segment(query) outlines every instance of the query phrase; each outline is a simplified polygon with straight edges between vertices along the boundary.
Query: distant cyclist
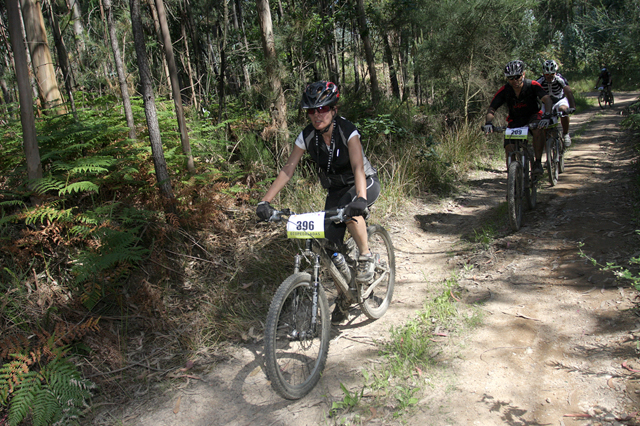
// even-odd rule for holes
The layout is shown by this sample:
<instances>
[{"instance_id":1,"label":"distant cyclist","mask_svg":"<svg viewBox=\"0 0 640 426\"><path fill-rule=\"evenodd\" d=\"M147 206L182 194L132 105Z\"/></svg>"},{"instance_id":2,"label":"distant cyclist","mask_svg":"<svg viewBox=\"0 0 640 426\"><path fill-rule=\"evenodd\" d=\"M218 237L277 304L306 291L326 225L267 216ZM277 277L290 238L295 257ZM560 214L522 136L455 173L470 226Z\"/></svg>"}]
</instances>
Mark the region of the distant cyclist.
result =
<instances>
[{"instance_id":1,"label":"distant cyclist","mask_svg":"<svg viewBox=\"0 0 640 426\"><path fill-rule=\"evenodd\" d=\"M510 62L505 66L504 73L508 83L500 88L491 102L486 115L486 122L483 128L486 134L493 132L493 120L497 109L504 104L508 106L509 113L507 120L509 128L523 127L533 123L538 123L537 128L531 129L535 157L535 161L532 172L536 176L542 175L543 171L541 160L544 144L544 129L550 124L551 114L547 112L543 115L538 103L539 99L545 105L546 111L551 111L553 105L550 97L539 83L525 78L524 62L518 60ZM505 151L507 162L511 152L516 148L510 140L505 140Z\"/></svg>"},{"instance_id":2,"label":"distant cyclist","mask_svg":"<svg viewBox=\"0 0 640 426\"><path fill-rule=\"evenodd\" d=\"M553 104L553 110L558 110L566 114L570 114L575 112L575 100L567 81L558 71L558 64L553 60L546 60L543 65L543 75L537 80L551 97ZM563 131L564 145L567 149L571 144L571 139L569 133L569 116L561 116L561 123ZM541 111L546 112L544 105Z\"/></svg>"},{"instance_id":3,"label":"distant cyclist","mask_svg":"<svg viewBox=\"0 0 640 426\"><path fill-rule=\"evenodd\" d=\"M602 85L607 93L611 95L612 85L612 78L611 73L607 68L605 65L602 65L601 71L599 75L598 79L596 83L596 89L601 86L599 85L600 81L602 81Z\"/></svg>"}]
</instances>

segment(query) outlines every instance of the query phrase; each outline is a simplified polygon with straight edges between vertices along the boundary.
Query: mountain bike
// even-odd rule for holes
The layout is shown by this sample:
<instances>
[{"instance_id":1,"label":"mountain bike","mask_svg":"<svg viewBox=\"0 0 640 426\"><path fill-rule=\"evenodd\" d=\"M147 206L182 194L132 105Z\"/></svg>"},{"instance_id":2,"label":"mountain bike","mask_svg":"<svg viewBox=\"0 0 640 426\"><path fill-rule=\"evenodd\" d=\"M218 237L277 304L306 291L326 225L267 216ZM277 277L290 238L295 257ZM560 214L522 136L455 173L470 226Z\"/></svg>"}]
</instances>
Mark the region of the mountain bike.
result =
<instances>
[{"instance_id":1,"label":"mountain bike","mask_svg":"<svg viewBox=\"0 0 640 426\"><path fill-rule=\"evenodd\" d=\"M350 238L339 247L324 238L324 228L329 221L339 223L347 221L343 208L297 215L288 209L274 212L269 221L280 222L286 219L287 237L300 241L300 252L294 256L293 274L284 280L275 293L270 306L265 327L264 348L267 376L274 390L285 399L300 399L310 392L320 379L327 360L331 324L328 301L324 285L334 284L350 305L358 305L367 318L374 320L383 316L390 305L395 283L395 255L390 235L381 225L368 225L367 230L369 248L376 258L374 278L369 284L360 284L355 278L359 252L354 240ZM334 262L333 258L344 258L344 263Z\"/></svg>"},{"instance_id":2,"label":"mountain bike","mask_svg":"<svg viewBox=\"0 0 640 426\"><path fill-rule=\"evenodd\" d=\"M506 128L494 127L494 131L499 132L504 132L504 138L515 145L515 149L510 154L507 160L508 175L507 186L507 202L509 223L513 231L518 231L522 224L524 205L525 201L528 209L534 209L537 201L537 186L538 178L534 178L531 173L533 169L534 158L534 154L532 146L528 144L529 126L513 128Z\"/></svg>"},{"instance_id":3,"label":"mountain bike","mask_svg":"<svg viewBox=\"0 0 640 426\"><path fill-rule=\"evenodd\" d=\"M559 130L558 113L554 111L551 123L553 123L546 128L546 141L545 145L546 161L546 167L548 174L548 178L551 186L555 186L558 183L559 173L564 172L564 141ZM560 117L565 114L560 113Z\"/></svg>"},{"instance_id":4,"label":"mountain bike","mask_svg":"<svg viewBox=\"0 0 640 426\"><path fill-rule=\"evenodd\" d=\"M605 109L608 103L608 107L612 107L614 103L614 97L610 86L602 86L597 88L599 91L598 102L601 109Z\"/></svg>"}]
</instances>

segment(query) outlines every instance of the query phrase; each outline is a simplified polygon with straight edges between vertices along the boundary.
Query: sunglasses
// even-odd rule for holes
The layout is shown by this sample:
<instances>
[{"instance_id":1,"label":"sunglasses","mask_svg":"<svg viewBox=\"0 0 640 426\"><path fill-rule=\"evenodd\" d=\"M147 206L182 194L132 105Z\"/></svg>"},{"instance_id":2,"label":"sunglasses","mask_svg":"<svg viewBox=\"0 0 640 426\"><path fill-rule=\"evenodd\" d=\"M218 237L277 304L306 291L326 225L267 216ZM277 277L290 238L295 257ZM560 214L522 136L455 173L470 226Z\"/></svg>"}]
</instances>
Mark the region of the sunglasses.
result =
<instances>
[{"instance_id":1,"label":"sunglasses","mask_svg":"<svg viewBox=\"0 0 640 426\"><path fill-rule=\"evenodd\" d=\"M312 115L316 113L325 113L329 112L332 108L331 106L321 106L323 107L313 108L309 108L307 109L307 113L308 115Z\"/></svg>"},{"instance_id":2,"label":"sunglasses","mask_svg":"<svg viewBox=\"0 0 640 426\"><path fill-rule=\"evenodd\" d=\"M523 76L521 75L517 75L515 76L508 76L507 79L510 80L518 80Z\"/></svg>"}]
</instances>

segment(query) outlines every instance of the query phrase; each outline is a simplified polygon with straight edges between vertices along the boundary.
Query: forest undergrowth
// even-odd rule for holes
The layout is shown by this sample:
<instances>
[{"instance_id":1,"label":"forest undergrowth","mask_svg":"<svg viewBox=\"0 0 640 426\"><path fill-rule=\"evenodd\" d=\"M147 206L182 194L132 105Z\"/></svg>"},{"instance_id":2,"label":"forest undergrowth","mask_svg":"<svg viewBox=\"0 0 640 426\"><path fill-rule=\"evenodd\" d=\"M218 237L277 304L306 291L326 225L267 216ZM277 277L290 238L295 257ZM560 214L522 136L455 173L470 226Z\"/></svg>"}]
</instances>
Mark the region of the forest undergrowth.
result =
<instances>
[{"instance_id":1,"label":"forest undergrowth","mask_svg":"<svg viewBox=\"0 0 640 426\"><path fill-rule=\"evenodd\" d=\"M28 191L18 118L5 125L0 145L5 153L0 181L0 366L0 417L15 425L26 419L37 425L61 421L73 424L101 403L119 403L146 394L157 382L203 371L225 358L225 346L259 336L272 294L290 270L291 249L281 231L255 223L254 206L276 174L278 142L260 137L268 117L228 119L219 123L194 116L190 118L192 146L198 169L194 175L187 174L170 101L159 102L158 112L175 199L165 200L159 194L144 128L138 128L138 140L130 140L115 97L77 99L78 115L42 116L37 122L44 177ZM376 221L384 223L410 197L425 193L450 194L460 187L467 172L501 155L501 143L480 136L479 123L447 127L443 118L427 111L389 103L380 106L380 112L342 111L345 116L355 115L367 154L378 169L385 190L375 208ZM305 162L274 204L303 211L322 206L324 197L310 163ZM135 122L144 122L142 102L134 99ZM32 195L41 200L38 206L29 206ZM637 130L637 114L628 119Z\"/></svg>"}]
</instances>

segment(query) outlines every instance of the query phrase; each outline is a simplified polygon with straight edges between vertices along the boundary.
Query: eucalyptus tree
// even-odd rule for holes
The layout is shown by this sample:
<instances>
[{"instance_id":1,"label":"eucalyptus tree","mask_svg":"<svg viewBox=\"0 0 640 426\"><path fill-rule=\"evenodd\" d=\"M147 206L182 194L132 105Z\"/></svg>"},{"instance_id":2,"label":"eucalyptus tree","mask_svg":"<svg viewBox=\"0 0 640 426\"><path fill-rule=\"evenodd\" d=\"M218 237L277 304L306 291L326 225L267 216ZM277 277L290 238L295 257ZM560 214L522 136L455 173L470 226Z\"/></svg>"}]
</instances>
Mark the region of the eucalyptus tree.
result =
<instances>
[{"instance_id":1,"label":"eucalyptus tree","mask_svg":"<svg viewBox=\"0 0 640 426\"><path fill-rule=\"evenodd\" d=\"M151 77L145 45L145 38L142 23L140 8L140 0L130 0L130 10L135 49L139 72L146 119L148 128L151 147L157 182L162 193L166 198L170 199L174 198L163 150L155 102L155 96L152 85Z\"/></svg>"},{"instance_id":2,"label":"eucalyptus tree","mask_svg":"<svg viewBox=\"0 0 640 426\"><path fill-rule=\"evenodd\" d=\"M66 109L63 104L63 100L59 90L52 58L48 43L43 16L39 3L35 0L20 0L23 20L29 49L31 54L32 63L38 86L38 90L41 101L44 107L57 113L65 113Z\"/></svg>"},{"instance_id":3,"label":"eucalyptus tree","mask_svg":"<svg viewBox=\"0 0 640 426\"><path fill-rule=\"evenodd\" d=\"M6 0L6 5L7 9L12 49L14 54L15 72L19 93L23 143L27 165L27 176L29 180L28 186L31 187L34 182L43 177L43 173L37 141L33 108L33 104L29 79L29 72L27 63L25 47L23 42L22 31L20 25L20 14L18 4L18 0ZM32 204L38 204L39 200L37 197L32 197Z\"/></svg>"},{"instance_id":4,"label":"eucalyptus tree","mask_svg":"<svg viewBox=\"0 0 640 426\"><path fill-rule=\"evenodd\" d=\"M279 73L280 67L276 50L274 35L269 3L269 0L257 0L256 3L259 22L261 39L263 51L266 63L266 72L268 81L270 88L273 105L271 112L273 125L282 136L284 140L288 140L287 111L286 102Z\"/></svg>"},{"instance_id":5,"label":"eucalyptus tree","mask_svg":"<svg viewBox=\"0 0 640 426\"><path fill-rule=\"evenodd\" d=\"M115 25L113 19L113 13L112 0L103 0L104 7L106 14L106 21L114 59L114 62L119 82L126 122L129 129L129 138L135 141L136 137L135 124L129 95L129 91L126 79L126 74L121 56Z\"/></svg>"},{"instance_id":6,"label":"eucalyptus tree","mask_svg":"<svg viewBox=\"0 0 640 426\"><path fill-rule=\"evenodd\" d=\"M176 116L177 118L183 152L186 158L187 168L190 173L195 173L195 167L190 145L188 133L182 105L182 99L178 75L172 43L163 0L155 0L157 10L166 59L168 65L174 102Z\"/></svg>"}]
</instances>

